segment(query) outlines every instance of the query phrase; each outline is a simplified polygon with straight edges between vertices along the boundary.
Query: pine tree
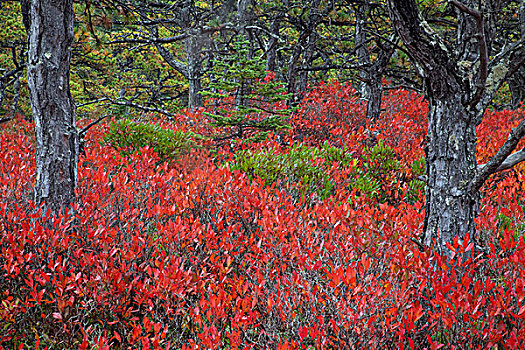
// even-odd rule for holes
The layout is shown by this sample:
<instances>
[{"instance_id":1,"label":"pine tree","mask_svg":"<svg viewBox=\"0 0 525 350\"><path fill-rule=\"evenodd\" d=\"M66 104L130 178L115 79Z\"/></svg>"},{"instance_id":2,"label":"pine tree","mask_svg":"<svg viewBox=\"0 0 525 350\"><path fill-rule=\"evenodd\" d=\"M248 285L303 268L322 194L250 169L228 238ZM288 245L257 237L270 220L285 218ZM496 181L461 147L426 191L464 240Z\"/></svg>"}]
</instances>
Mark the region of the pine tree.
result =
<instances>
[{"instance_id":1,"label":"pine tree","mask_svg":"<svg viewBox=\"0 0 525 350\"><path fill-rule=\"evenodd\" d=\"M211 107L211 112L205 113L213 118L215 126L224 128L228 131L222 136L215 138L221 140L237 138L246 138L254 140L264 139L272 131L282 130L287 128L286 118L292 113L294 109L287 108L285 102L289 97L284 87L279 82L275 81L273 73L265 71L265 62L258 58L250 57L249 43L240 36L235 36L227 55L223 55L220 59L213 60L213 67L209 74L215 78L209 85L209 90L202 92Z\"/></svg>"}]
</instances>

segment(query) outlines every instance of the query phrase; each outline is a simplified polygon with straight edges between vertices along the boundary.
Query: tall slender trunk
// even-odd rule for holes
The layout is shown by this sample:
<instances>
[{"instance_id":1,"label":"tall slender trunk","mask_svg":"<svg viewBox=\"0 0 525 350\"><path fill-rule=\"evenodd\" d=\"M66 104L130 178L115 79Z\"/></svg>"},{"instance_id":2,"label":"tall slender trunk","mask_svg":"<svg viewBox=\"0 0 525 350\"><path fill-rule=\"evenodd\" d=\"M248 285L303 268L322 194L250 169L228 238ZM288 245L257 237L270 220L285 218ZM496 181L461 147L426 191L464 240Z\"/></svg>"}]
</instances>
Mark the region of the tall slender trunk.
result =
<instances>
[{"instance_id":1,"label":"tall slender trunk","mask_svg":"<svg viewBox=\"0 0 525 350\"><path fill-rule=\"evenodd\" d=\"M512 77L508 81L509 86L511 95L511 107L514 109L518 108L521 102L525 102L525 66L522 65ZM519 10L520 28L520 35L522 40L525 40L525 0L522 0L520 6Z\"/></svg>"},{"instance_id":2,"label":"tall slender trunk","mask_svg":"<svg viewBox=\"0 0 525 350\"><path fill-rule=\"evenodd\" d=\"M270 32L272 35L269 39L267 53L267 70L272 72L276 72L276 63L278 44L278 38L281 25L281 14L277 14L272 20L270 27Z\"/></svg>"},{"instance_id":3,"label":"tall slender trunk","mask_svg":"<svg viewBox=\"0 0 525 350\"><path fill-rule=\"evenodd\" d=\"M309 11L308 20L306 24L299 34L299 37L296 43L292 54L288 63L287 92L292 96L287 102L288 106L293 105L301 98L302 91L299 89L307 84L308 72L301 76L299 69L299 63L301 56L303 57L302 66L304 69L307 64L311 62L314 48L315 30L321 18L320 14L318 13L320 5L320 0L314 0L309 7Z\"/></svg>"},{"instance_id":4,"label":"tall slender trunk","mask_svg":"<svg viewBox=\"0 0 525 350\"><path fill-rule=\"evenodd\" d=\"M188 107L190 111L202 106L202 97L199 93L203 90L201 85L202 61L201 54L204 41L203 34L197 33L192 33L189 37L185 39L185 44L187 55L187 67L188 89Z\"/></svg>"},{"instance_id":5,"label":"tall slender trunk","mask_svg":"<svg viewBox=\"0 0 525 350\"><path fill-rule=\"evenodd\" d=\"M373 63L367 46L368 38L366 31L369 8L369 3L365 1L357 6L356 13L355 40L356 50L359 68L359 80L358 89L360 97L363 101L367 101L367 108L366 113L367 119L372 120L376 119L379 115L381 111L381 107L383 91L383 85L382 81L384 73L394 52L394 45L391 43L398 40L395 35L391 35L388 42L383 43L377 42L381 49L377 54L377 56Z\"/></svg>"},{"instance_id":6,"label":"tall slender trunk","mask_svg":"<svg viewBox=\"0 0 525 350\"><path fill-rule=\"evenodd\" d=\"M511 95L511 109L517 109L523 101L525 103L525 67L522 67L508 79L509 88Z\"/></svg>"},{"instance_id":7,"label":"tall slender trunk","mask_svg":"<svg viewBox=\"0 0 525 350\"><path fill-rule=\"evenodd\" d=\"M299 73L299 77L297 91L298 96L297 97L299 101L302 100L303 97L308 85L309 71L306 69L311 66L313 61L314 53L316 38L316 33L312 32L308 37L306 43L306 47L303 53L303 57L302 61L301 68L303 68Z\"/></svg>"},{"instance_id":8,"label":"tall slender trunk","mask_svg":"<svg viewBox=\"0 0 525 350\"><path fill-rule=\"evenodd\" d=\"M367 47L366 22L368 17L369 3L365 1L359 4L358 4L355 13L356 18L355 31L355 43L357 59L359 68L358 69L359 78L358 89L361 101L368 101L371 93L370 90L369 74L371 66L371 63L369 51Z\"/></svg>"},{"instance_id":9,"label":"tall slender trunk","mask_svg":"<svg viewBox=\"0 0 525 350\"><path fill-rule=\"evenodd\" d=\"M72 0L32 0L29 6L29 48L27 68L29 92L36 133L36 172L35 199L38 204L44 202L55 214L74 203L77 178L78 153L79 148L73 101L70 91L70 69L71 47L73 40L73 25L74 17Z\"/></svg>"}]
</instances>

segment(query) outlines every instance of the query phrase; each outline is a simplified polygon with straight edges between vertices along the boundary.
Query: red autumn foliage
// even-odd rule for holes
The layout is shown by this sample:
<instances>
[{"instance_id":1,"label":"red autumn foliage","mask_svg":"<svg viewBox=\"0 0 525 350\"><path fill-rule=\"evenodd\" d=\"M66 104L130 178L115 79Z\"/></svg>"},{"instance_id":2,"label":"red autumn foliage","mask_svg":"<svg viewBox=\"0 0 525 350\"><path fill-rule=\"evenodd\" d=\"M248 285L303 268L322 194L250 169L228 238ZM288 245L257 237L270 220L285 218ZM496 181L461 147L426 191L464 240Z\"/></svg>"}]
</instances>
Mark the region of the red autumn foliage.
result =
<instances>
[{"instance_id":1,"label":"red autumn foliage","mask_svg":"<svg viewBox=\"0 0 525 350\"><path fill-rule=\"evenodd\" d=\"M75 217L66 215L51 219L30 201L35 172L32 126L21 120L4 125L0 137L0 344L3 348L156 349L251 349L366 348L451 349L518 348L525 343L525 272L524 165L497 175L485 185L477 241L488 248L484 252L477 246L454 243L455 258L448 262L430 249L421 251L417 244L424 214L422 193L414 204L405 202L403 195L412 172L410 164L423 154L427 106L417 95L395 90L385 97L385 113L373 126L368 122L351 86L327 83L312 90L291 121L293 129L286 141L318 145L326 140L337 146L346 145L355 158L363 157L363 150L380 138L393 149L402 167L384 178L391 200L378 202L345 185L350 172L334 164L329 171L338 189L328 199L298 198L276 183L266 187L263 180L230 170L201 149L184 155L178 163L157 165L158 157L147 148L127 160L114 150L98 143L107 126L100 126L90 133L79 166L78 200ZM484 162L504 140L521 112L491 112L479 128L479 161ZM205 128L199 113L185 116ZM188 131L191 124L173 126ZM269 141L255 147L267 147L276 143Z\"/></svg>"}]
</instances>

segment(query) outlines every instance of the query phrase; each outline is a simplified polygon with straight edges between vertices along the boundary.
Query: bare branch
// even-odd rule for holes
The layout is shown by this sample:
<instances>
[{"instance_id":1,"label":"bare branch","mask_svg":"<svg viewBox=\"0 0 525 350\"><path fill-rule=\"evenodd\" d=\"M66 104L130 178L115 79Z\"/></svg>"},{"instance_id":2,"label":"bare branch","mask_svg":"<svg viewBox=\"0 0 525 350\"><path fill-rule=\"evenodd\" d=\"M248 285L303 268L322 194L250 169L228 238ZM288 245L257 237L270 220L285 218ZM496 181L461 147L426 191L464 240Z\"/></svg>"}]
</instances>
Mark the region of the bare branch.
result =
<instances>
[{"instance_id":1,"label":"bare branch","mask_svg":"<svg viewBox=\"0 0 525 350\"><path fill-rule=\"evenodd\" d=\"M80 137L83 137L88 130L95 125L99 123L103 120L108 117L110 117L109 113L108 115L104 115L96 120L97 121L94 121L89 124L80 131L79 134Z\"/></svg>"},{"instance_id":2,"label":"bare branch","mask_svg":"<svg viewBox=\"0 0 525 350\"><path fill-rule=\"evenodd\" d=\"M491 102L496 93L504 82L517 71L521 67L525 64L525 38L524 38L510 45L505 46L490 62L490 72L486 84L486 92L483 98L482 110L486 109Z\"/></svg>"},{"instance_id":3,"label":"bare branch","mask_svg":"<svg viewBox=\"0 0 525 350\"><path fill-rule=\"evenodd\" d=\"M86 102L81 104L75 105L75 108L79 108L85 106L97 103L106 101L110 100L106 97L102 98Z\"/></svg>"},{"instance_id":4,"label":"bare branch","mask_svg":"<svg viewBox=\"0 0 525 350\"><path fill-rule=\"evenodd\" d=\"M144 106L130 101L123 101L115 100L108 98L108 99L111 103L116 105L127 106L144 111L149 112L159 113L165 115L169 119L173 119L177 116L176 115L164 109L153 107Z\"/></svg>"},{"instance_id":5,"label":"bare branch","mask_svg":"<svg viewBox=\"0 0 525 350\"><path fill-rule=\"evenodd\" d=\"M280 42L285 42L285 40L279 36L269 31L268 29L253 25L249 25L251 26L246 26L245 29L253 29L265 32L268 35L272 37Z\"/></svg>"},{"instance_id":6,"label":"bare branch","mask_svg":"<svg viewBox=\"0 0 525 350\"><path fill-rule=\"evenodd\" d=\"M188 69L187 65L177 60L170 51L163 46L161 42L155 42L155 46L163 59L174 69L183 75L187 80L189 77ZM157 27L151 27L150 30L154 37L154 39L159 39Z\"/></svg>"},{"instance_id":7,"label":"bare branch","mask_svg":"<svg viewBox=\"0 0 525 350\"><path fill-rule=\"evenodd\" d=\"M13 99L11 107L11 113L12 117L15 117L18 111L18 106L20 98L20 92L21 88L20 77L22 72L21 71L16 75L13 87Z\"/></svg>"},{"instance_id":8,"label":"bare branch","mask_svg":"<svg viewBox=\"0 0 525 350\"><path fill-rule=\"evenodd\" d=\"M525 160L525 149L521 149L521 150L512 154L508 156L494 172L494 173L512 168L514 166ZM485 164L478 166L478 170L485 166Z\"/></svg>"},{"instance_id":9,"label":"bare branch","mask_svg":"<svg viewBox=\"0 0 525 350\"><path fill-rule=\"evenodd\" d=\"M488 178L491 175L502 170L508 169L525 159L525 150L521 150L511 155L511 153L516 147L520 141L525 135L525 120L524 118L517 127L511 130L507 140L494 156L486 164L479 166L476 174L470 184L470 190L472 194L479 189Z\"/></svg>"},{"instance_id":10,"label":"bare branch","mask_svg":"<svg viewBox=\"0 0 525 350\"><path fill-rule=\"evenodd\" d=\"M157 44L162 43L172 43L180 41L188 37L188 33L184 33L182 34L170 37L161 38L157 37L153 38L149 37L139 38L134 38L126 39L128 38L114 40L109 42L109 44L130 43L153 43Z\"/></svg>"},{"instance_id":11,"label":"bare branch","mask_svg":"<svg viewBox=\"0 0 525 350\"><path fill-rule=\"evenodd\" d=\"M0 118L0 124L2 124L10 121L14 118L10 117L3 117L5 118Z\"/></svg>"}]
</instances>

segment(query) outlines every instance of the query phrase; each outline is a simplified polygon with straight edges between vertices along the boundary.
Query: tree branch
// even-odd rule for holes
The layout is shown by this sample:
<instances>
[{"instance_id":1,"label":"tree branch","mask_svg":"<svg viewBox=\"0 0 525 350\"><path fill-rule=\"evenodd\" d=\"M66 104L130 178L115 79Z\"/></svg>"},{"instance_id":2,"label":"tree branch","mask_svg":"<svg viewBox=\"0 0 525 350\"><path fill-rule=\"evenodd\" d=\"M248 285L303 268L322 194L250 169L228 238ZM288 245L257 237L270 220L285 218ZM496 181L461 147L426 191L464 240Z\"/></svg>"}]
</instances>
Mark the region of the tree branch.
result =
<instances>
[{"instance_id":1,"label":"tree branch","mask_svg":"<svg viewBox=\"0 0 525 350\"><path fill-rule=\"evenodd\" d=\"M483 15L478 11L474 9L470 8L459 2L455 0L449 1L461 11L466 13L470 15L475 19L477 27L478 33L479 52L480 58L480 75L478 80L476 83L476 91L470 103L470 108L474 108L480 101L483 95L485 89L486 83L488 76L488 55L484 25Z\"/></svg>"},{"instance_id":2,"label":"tree branch","mask_svg":"<svg viewBox=\"0 0 525 350\"><path fill-rule=\"evenodd\" d=\"M156 44L165 43L173 43L178 42L188 37L188 33L184 33L182 34L170 37L161 38L157 37L153 38L149 37L141 38L119 39L108 42L109 44L130 43L145 43L149 44L152 43Z\"/></svg>"},{"instance_id":3,"label":"tree branch","mask_svg":"<svg viewBox=\"0 0 525 350\"><path fill-rule=\"evenodd\" d=\"M521 150L512 154L508 156L494 172L494 173L512 168L514 166L525 160L525 149L521 149ZM478 167L478 169L484 167L485 165L483 164Z\"/></svg>"},{"instance_id":4,"label":"tree branch","mask_svg":"<svg viewBox=\"0 0 525 350\"><path fill-rule=\"evenodd\" d=\"M428 24L422 17L419 11L418 5L415 0L388 0L389 16L396 32L403 42L408 51L411 53L411 59L417 63L417 67L420 74L428 84L426 85L427 97L437 99L439 99L451 93L451 87L453 86L457 89L462 80L458 67L452 59L453 54L442 39Z\"/></svg>"},{"instance_id":5,"label":"tree branch","mask_svg":"<svg viewBox=\"0 0 525 350\"><path fill-rule=\"evenodd\" d=\"M155 42L155 46L163 59L174 69L183 75L185 79L189 78L188 68L187 65L177 60L168 49L167 49L159 42ZM158 29L156 27L152 27L150 30L154 36L155 40L159 39L158 33Z\"/></svg>"},{"instance_id":6,"label":"tree branch","mask_svg":"<svg viewBox=\"0 0 525 350\"><path fill-rule=\"evenodd\" d=\"M111 103L116 105L127 106L148 112L153 112L162 114L166 116L171 120L175 119L176 115L164 109L153 107L144 106L137 103L132 102L128 100L126 101L121 101L115 100L108 98L108 99Z\"/></svg>"},{"instance_id":7,"label":"tree branch","mask_svg":"<svg viewBox=\"0 0 525 350\"><path fill-rule=\"evenodd\" d=\"M522 39L508 46L505 46L491 61L489 68L490 73L489 74L486 83L486 92L482 99L482 110L486 109L503 83L511 76L522 66L525 64L525 38Z\"/></svg>"},{"instance_id":8,"label":"tree branch","mask_svg":"<svg viewBox=\"0 0 525 350\"><path fill-rule=\"evenodd\" d=\"M111 116L108 114L99 118L95 121L92 122L85 127L79 132L79 136L82 137L83 137L88 130L95 125L99 123L106 118Z\"/></svg>"},{"instance_id":9,"label":"tree branch","mask_svg":"<svg viewBox=\"0 0 525 350\"><path fill-rule=\"evenodd\" d=\"M525 135L525 120L524 118L517 127L511 130L507 140L494 156L485 164L479 166L476 174L470 184L470 192L473 193L479 189L488 178L491 175L499 171L508 169L522 161L525 160L525 148L511 155L511 153L516 147L520 141Z\"/></svg>"}]
</instances>

